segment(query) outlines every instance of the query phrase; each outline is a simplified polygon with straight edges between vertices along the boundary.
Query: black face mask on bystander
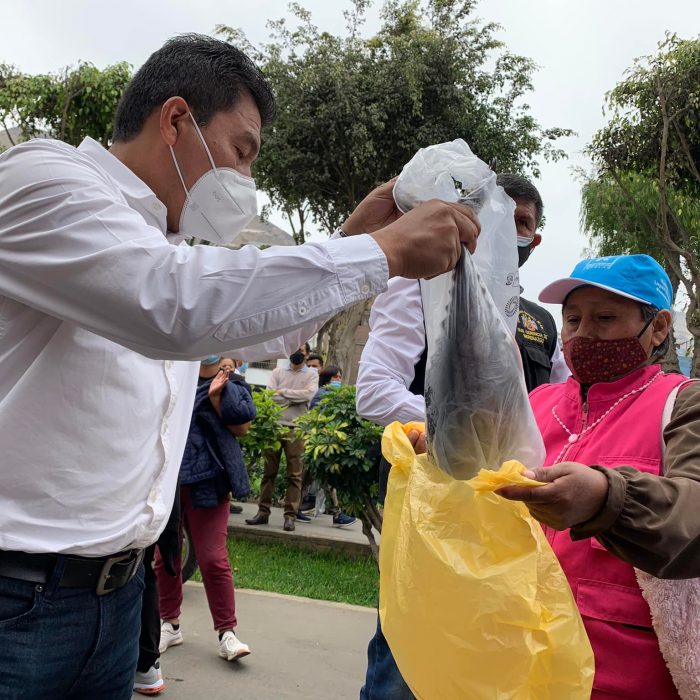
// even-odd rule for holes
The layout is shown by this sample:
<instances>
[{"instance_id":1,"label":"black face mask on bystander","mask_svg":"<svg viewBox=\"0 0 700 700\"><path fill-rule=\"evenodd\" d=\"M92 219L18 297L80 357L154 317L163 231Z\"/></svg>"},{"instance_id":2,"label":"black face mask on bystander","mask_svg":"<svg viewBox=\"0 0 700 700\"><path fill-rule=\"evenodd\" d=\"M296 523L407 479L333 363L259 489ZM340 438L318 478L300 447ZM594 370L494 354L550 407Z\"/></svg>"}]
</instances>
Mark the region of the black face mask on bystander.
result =
<instances>
[{"instance_id":1,"label":"black face mask on bystander","mask_svg":"<svg viewBox=\"0 0 700 700\"><path fill-rule=\"evenodd\" d=\"M291 364L295 365L299 365L303 363L305 358L304 354L298 351L293 353L289 356L289 360Z\"/></svg>"}]
</instances>

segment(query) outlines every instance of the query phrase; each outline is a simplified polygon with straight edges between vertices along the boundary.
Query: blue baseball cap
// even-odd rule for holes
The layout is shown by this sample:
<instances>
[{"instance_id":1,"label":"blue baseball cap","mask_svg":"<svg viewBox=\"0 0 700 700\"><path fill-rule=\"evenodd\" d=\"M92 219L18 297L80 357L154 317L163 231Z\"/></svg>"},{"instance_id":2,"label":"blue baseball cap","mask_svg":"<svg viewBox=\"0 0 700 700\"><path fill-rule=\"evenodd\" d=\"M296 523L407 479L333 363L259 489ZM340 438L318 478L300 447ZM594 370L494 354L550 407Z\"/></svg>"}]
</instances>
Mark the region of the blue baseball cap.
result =
<instances>
[{"instance_id":1,"label":"blue baseball cap","mask_svg":"<svg viewBox=\"0 0 700 700\"><path fill-rule=\"evenodd\" d=\"M577 264L569 277L555 281L543 289L539 296L539 300L546 303L563 303L570 292L581 286L592 285L619 295L654 307L659 310L671 310L673 295L672 285L667 274L657 261L646 254L612 256L583 260Z\"/></svg>"}]
</instances>

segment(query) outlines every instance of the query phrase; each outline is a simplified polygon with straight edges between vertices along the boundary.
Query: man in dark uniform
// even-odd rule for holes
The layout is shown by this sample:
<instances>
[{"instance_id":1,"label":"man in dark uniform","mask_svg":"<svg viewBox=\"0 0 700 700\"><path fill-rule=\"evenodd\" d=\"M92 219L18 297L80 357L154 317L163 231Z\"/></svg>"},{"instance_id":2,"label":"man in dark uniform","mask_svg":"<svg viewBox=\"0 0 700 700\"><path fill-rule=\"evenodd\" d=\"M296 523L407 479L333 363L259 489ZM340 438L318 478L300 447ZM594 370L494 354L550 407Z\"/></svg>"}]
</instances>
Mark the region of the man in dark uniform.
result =
<instances>
[{"instance_id":1,"label":"man in dark uniform","mask_svg":"<svg viewBox=\"0 0 700 700\"><path fill-rule=\"evenodd\" d=\"M425 420L424 382L427 352L420 289L418 282L396 278L389 283L389 290L375 299L370 320L371 332L361 358L357 386L357 410L360 415L384 426L396 420L403 423ZM521 297L516 336L522 359L528 392L543 383L565 381L569 374L558 345L558 333L553 317L542 307ZM501 174L496 181L515 202L515 219L520 267L543 239L537 230L542 219L543 205L539 192L531 182L517 175ZM413 695L401 676L379 625L368 649L369 662L366 681L361 693L361 700L413 700ZM380 499L386 493L389 465L383 459L380 471Z\"/></svg>"}]
</instances>

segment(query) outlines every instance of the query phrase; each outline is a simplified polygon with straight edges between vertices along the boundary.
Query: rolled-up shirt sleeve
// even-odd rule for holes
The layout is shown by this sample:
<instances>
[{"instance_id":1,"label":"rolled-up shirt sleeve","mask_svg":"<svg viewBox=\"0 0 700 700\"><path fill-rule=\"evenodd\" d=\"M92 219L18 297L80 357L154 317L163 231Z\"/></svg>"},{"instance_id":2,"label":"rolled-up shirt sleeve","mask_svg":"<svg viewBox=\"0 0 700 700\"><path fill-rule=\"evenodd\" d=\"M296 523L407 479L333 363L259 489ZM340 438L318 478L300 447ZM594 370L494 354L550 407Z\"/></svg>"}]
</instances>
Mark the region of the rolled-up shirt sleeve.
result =
<instances>
[{"instance_id":1,"label":"rolled-up shirt sleeve","mask_svg":"<svg viewBox=\"0 0 700 700\"><path fill-rule=\"evenodd\" d=\"M613 469L595 467L609 479L609 491L606 504L597 516L571 530L572 539L576 540L594 536L611 552L640 569L660 578L700 578L700 452L700 382L695 382L683 389L677 396L671 418L663 433L666 446L664 476L657 476L624 466Z\"/></svg>"},{"instance_id":2,"label":"rolled-up shirt sleeve","mask_svg":"<svg viewBox=\"0 0 700 700\"><path fill-rule=\"evenodd\" d=\"M112 181L85 159L71 158L57 150L18 147L3 155L0 166L0 293L46 314L74 324L150 357L185 360L271 341L288 332L302 329L307 337L335 312L384 291L389 276L386 258L372 237L364 235L295 247L275 247L262 251L250 245L238 251L208 246L174 246L125 201Z\"/></svg>"},{"instance_id":3,"label":"rolled-up shirt sleeve","mask_svg":"<svg viewBox=\"0 0 700 700\"><path fill-rule=\"evenodd\" d=\"M377 298L373 305L370 317L370 334L362 353L356 389L358 415L381 425L386 425L396 420L405 423L425 420L425 401L423 396L414 394L408 390L415 376L415 366L425 349L426 344L422 302L419 283L414 280L395 278L390 281L388 290Z\"/></svg>"}]
</instances>

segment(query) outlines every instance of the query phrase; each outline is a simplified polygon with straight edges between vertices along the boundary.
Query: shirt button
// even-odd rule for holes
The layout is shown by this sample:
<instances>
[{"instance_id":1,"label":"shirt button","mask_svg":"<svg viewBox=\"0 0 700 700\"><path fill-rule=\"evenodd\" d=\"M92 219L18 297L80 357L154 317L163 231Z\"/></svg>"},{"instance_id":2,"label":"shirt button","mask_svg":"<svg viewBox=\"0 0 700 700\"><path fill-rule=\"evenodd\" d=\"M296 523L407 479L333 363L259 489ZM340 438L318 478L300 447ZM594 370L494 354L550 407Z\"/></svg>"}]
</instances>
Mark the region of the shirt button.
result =
<instances>
[{"instance_id":1,"label":"shirt button","mask_svg":"<svg viewBox=\"0 0 700 700\"><path fill-rule=\"evenodd\" d=\"M363 284L360 289L363 294L367 294L370 292L370 288L367 284Z\"/></svg>"},{"instance_id":2,"label":"shirt button","mask_svg":"<svg viewBox=\"0 0 700 700\"><path fill-rule=\"evenodd\" d=\"M156 212L159 212L160 210L160 205L158 202L154 202L151 206L152 210Z\"/></svg>"},{"instance_id":3,"label":"shirt button","mask_svg":"<svg viewBox=\"0 0 700 700\"><path fill-rule=\"evenodd\" d=\"M303 307L299 307L299 314L303 316L304 314L305 316L307 312L307 308L302 306Z\"/></svg>"}]
</instances>

